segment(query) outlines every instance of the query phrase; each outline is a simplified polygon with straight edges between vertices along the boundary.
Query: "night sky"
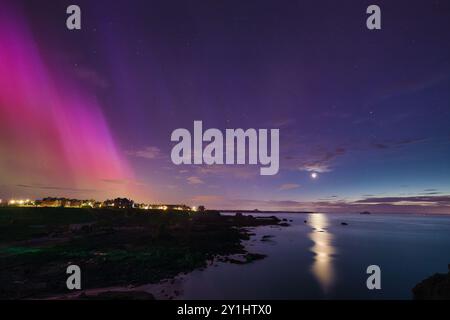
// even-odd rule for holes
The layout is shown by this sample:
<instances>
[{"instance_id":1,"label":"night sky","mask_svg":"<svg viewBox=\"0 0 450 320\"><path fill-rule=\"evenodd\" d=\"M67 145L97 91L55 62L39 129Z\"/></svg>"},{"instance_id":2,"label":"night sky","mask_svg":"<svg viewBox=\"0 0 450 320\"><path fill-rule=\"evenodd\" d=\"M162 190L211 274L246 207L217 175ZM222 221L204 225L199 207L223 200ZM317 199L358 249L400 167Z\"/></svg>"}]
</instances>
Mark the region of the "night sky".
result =
<instances>
[{"instance_id":1,"label":"night sky","mask_svg":"<svg viewBox=\"0 0 450 320\"><path fill-rule=\"evenodd\" d=\"M421 213L450 213L450 1L427 0L421 1L229 1L10 1L0 0L0 198L39 198L47 196L103 199L125 195L139 202L202 204L210 208L227 208L285 210L313 210L329 212L355 212L359 211ZM193 129L193 120L202 120L204 128L280 128L280 172L274 176L260 176L258 166L175 166L170 159L170 133L177 128ZM82 31L69 31L66 27L66 6L77 3L82 9ZM382 30L371 31L366 28L366 7L377 3L382 9ZM315 180L311 178L312 171L319 175Z\"/></svg>"}]
</instances>

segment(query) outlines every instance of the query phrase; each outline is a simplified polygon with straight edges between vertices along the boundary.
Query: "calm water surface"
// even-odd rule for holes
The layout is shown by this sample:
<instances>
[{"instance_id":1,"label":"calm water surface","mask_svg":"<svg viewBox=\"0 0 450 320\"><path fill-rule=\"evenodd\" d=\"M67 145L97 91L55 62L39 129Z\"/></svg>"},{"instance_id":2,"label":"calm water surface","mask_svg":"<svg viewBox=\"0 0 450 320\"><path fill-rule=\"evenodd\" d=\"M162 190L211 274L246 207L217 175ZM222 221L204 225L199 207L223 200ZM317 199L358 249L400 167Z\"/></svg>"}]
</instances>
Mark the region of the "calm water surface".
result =
<instances>
[{"instance_id":1,"label":"calm water surface","mask_svg":"<svg viewBox=\"0 0 450 320\"><path fill-rule=\"evenodd\" d=\"M254 228L255 236L245 243L250 252L267 254L267 258L245 265L239 265L227 263L217 263L203 270L195 271L186 276L183 282L179 299L383 299L410 299L412 286L435 272L446 272L450 259L450 217L442 216L372 214L368 215L350 214L316 214L277 214L281 218L292 220L290 227L275 227L271 226ZM373 264L379 265L382 273L381 281L382 289L370 291L366 287L366 267ZM268 241L260 241L263 235L274 236ZM340 222L347 222L348 226L343 226Z\"/></svg>"}]
</instances>

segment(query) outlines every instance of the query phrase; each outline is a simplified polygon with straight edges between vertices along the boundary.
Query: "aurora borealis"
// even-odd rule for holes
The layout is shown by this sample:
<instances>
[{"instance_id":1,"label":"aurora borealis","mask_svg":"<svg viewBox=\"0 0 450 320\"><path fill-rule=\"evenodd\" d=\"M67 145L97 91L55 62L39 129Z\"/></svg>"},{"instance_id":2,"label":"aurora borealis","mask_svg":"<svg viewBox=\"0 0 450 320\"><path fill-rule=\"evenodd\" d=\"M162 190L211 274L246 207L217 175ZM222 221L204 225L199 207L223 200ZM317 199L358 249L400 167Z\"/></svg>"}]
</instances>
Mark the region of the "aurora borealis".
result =
<instances>
[{"instance_id":1,"label":"aurora borealis","mask_svg":"<svg viewBox=\"0 0 450 320\"><path fill-rule=\"evenodd\" d=\"M65 9L70 2L0 0L0 198L59 196L102 199L123 196L145 202L203 204L211 208L228 208L284 210L356 211L450 213L450 41L450 5L442 1L379 1L383 11L383 29L372 32L365 29L365 1L325 1L319 6L312 1L261 1L257 3L237 1L131 1L77 1L83 11L83 28L77 32L65 29ZM259 176L257 167L242 166L174 165L170 160L170 134L174 129L192 127L194 120L200 120L209 128L280 128L280 172L272 177Z\"/></svg>"},{"instance_id":2,"label":"aurora borealis","mask_svg":"<svg viewBox=\"0 0 450 320\"><path fill-rule=\"evenodd\" d=\"M0 116L2 120L1 133L1 160L0 171L3 181L17 183L10 192L29 194L35 193L20 188L53 189L45 192L58 192L84 190L95 190L101 180L111 180L130 179L132 173L118 152L106 123L102 110L95 96L86 92L67 77L65 69L58 69L43 57L39 47L33 38L28 25L21 16L12 11L2 10L0 20Z\"/></svg>"}]
</instances>

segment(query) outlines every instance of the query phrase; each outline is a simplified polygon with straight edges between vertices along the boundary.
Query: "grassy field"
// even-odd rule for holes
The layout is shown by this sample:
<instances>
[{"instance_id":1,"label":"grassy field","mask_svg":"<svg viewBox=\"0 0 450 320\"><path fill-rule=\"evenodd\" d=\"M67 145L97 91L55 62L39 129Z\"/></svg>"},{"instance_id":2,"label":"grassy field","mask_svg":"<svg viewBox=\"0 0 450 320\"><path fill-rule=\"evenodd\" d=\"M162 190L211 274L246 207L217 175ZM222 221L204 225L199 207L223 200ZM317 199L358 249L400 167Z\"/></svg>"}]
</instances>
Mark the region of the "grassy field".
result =
<instances>
[{"instance_id":1,"label":"grassy field","mask_svg":"<svg viewBox=\"0 0 450 320\"><path fill-rule=\"evenodd\" d=\"M277 219L259 219L250 217L222 216L215 212L196 213L186 212L170 212L154 210L120 209L19 208L0 208L0 298L7 299L40 298L67 292L65 285L66 277L66 267L71 264L79 265L83 273L82 282L83 288L90 288L151 283L205 266L208 260L214 257L244 252L241 240L247 239L248 235L244 227L280 223Z\"/></svg>"}]
</instances>

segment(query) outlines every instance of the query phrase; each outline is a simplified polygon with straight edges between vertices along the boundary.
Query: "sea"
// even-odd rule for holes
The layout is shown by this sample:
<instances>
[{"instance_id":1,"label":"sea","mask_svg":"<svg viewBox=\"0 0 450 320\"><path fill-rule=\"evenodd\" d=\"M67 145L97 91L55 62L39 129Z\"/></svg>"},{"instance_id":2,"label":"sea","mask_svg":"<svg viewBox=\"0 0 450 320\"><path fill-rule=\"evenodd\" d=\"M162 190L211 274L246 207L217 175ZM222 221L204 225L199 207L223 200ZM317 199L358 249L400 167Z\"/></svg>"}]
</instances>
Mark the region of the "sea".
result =
<instances>
[{"instance_id":1,"label":"sea","mask_svg":"<svg viewBox=\"0 0 450 320\"><path fill-rule=\"evenodd\" d=\"M412 299L412 288L419 282L435 273L447 273L450 260L450 216L440 215L396 214L374 214L278 213L277 217L285 220L291 226L266 226L250 228L253 235L243 243L249 252L267 255L264 259L245 264L237 264L215 261L202 270L196 270L184 276L179 283L179 294L175 299ZM367 282L372 273L368 271L368 266L379 266L379 288L368 289ZM253 216L263 216L268 214L258 213Z\"/></svg>"}]
</instances>

